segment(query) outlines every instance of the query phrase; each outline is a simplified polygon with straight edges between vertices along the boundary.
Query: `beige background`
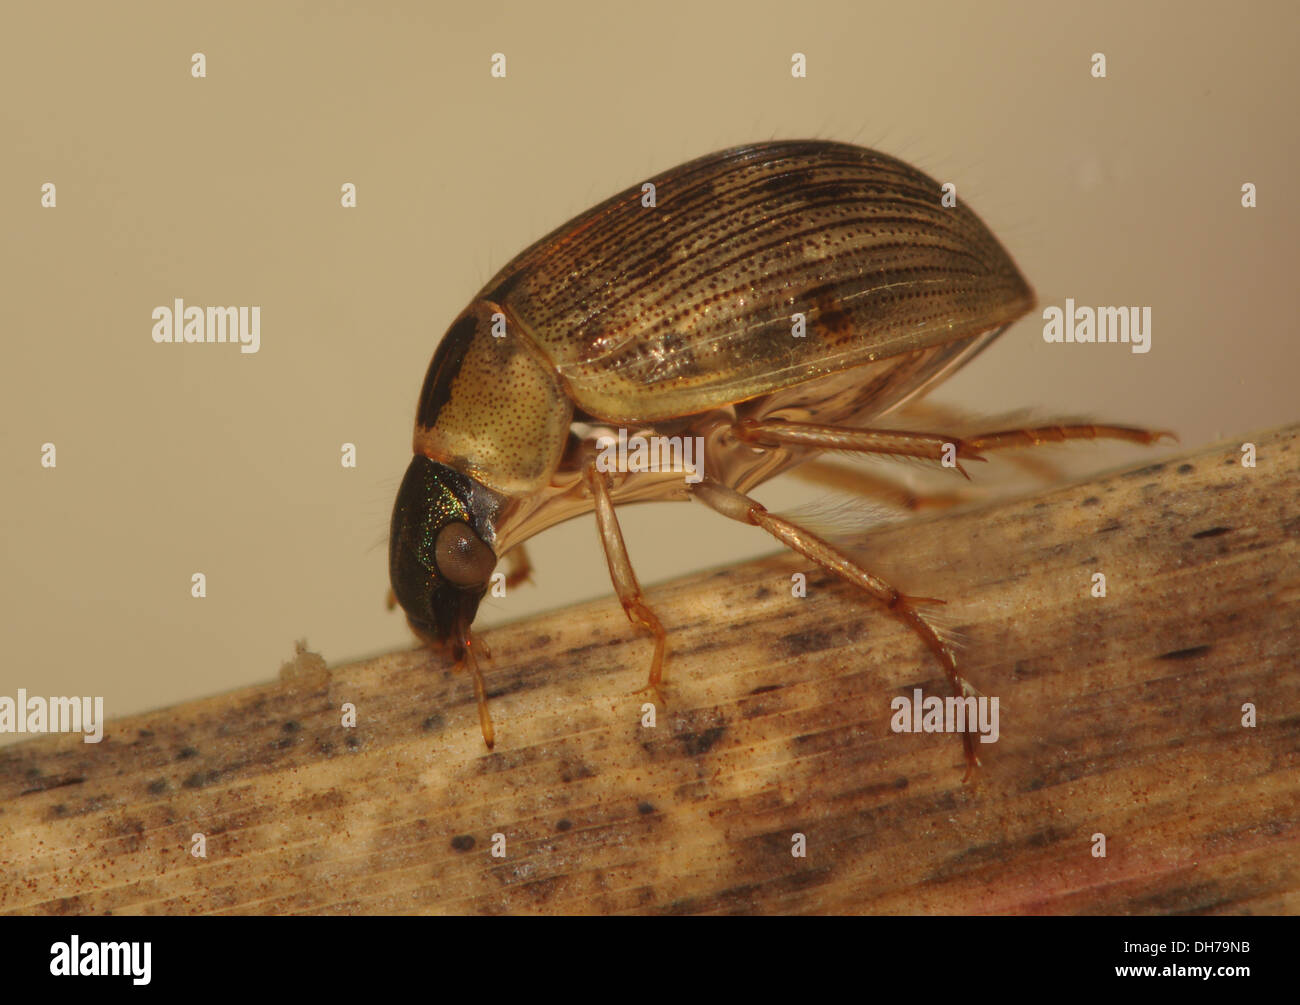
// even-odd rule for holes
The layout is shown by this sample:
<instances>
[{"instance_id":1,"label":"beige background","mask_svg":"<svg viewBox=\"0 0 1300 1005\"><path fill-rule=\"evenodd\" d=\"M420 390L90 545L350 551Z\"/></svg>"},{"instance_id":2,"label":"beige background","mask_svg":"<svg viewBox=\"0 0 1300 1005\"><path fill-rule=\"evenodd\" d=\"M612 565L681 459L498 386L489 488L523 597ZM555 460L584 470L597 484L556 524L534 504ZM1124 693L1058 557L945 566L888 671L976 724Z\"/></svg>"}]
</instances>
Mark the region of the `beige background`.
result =
<instances>
[{"instance_id":1,"label":"beige background","mask_svg":"<svg viewBox=\"0 0 1300 1005\"><path fill-rule=\"evenodd\" d=\"M311 3L5 4L0 27L0 265L4 342L0 463L4 480L1 693L102 694L113 716L271 678L301 636L333 663L412 644L400 615L385 611L387 518L406 463L416 394L437 338L481 283L527 243L599 199L687 158L754 139L816 136L858 142L904 157L957 190L1003 240L1045 303L1152 305L1154 350L1142 357L1121 347L1047 346L1032 315L941 390L938 399L991 412L1023 405L1175 428L1187 447L1299 419L1294 291L1299 208L1288 186L1299 157L1295 124L1297 16L1294 3L1042 4L694 3L676 4L337 4ZM774 550L762 537L696 507L659 505L622 512L630 550L643 582ZM532 543L536 585L484 606L482 625L610 592L594 529L585 519L552 530ZM178 296L193 304L261 305L262 350L153 344L150 311ZM1139 451L1072 446L1066 453L1076 473L1134 460ZM758 492L778 506L816 495L796 482ZM208 574L208 599L190 599L191 572ZM339 445L357 443L360 467L340 468ZM358 184L359 208L338 207L343 182ZM809 78L791 79L791 52L807 53ZM1259 208L1240 208L1240 185L1258 184ZM190 78L190 53L207 54L208 78ZM43 442L58 444L57 470L38 465ZM58 208L39 208L40 185L57 184ZM1092 52L1107 54L1108 79L1089 76ZM489 57L505 52L509 77L491 79ZM890 571L905 585L906 555Z\"/></svg>"}]
</instances>

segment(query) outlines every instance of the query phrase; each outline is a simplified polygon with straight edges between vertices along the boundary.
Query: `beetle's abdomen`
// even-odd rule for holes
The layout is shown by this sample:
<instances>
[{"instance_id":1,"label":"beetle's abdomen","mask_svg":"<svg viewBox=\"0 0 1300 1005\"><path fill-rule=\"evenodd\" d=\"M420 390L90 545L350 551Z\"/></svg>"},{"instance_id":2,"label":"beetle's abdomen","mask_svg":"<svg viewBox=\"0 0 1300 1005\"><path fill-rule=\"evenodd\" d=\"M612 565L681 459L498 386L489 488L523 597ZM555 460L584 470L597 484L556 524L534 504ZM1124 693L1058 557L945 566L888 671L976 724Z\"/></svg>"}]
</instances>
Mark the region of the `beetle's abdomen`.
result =
<instances>
[{"instance_id":1,"label":"beetle's abdomen","mask_svg":"<svg viewBox=\"0 0 1300 1005\"><path fill-rule=\"evenodd\" d=\"M1005 325L1031 308L1034 295L999 242L964 204L944 208L938 183L905 163L873 151L842 144L809 141L759 144L710 155L653 177L655 207L643 205L645 190L638 184L561 227L510 262L481 294L504 305L555 368L574 403L585 412L613 421L659 420L728 405L874 360L971 336Z\"/></svg>"}]
</instances>

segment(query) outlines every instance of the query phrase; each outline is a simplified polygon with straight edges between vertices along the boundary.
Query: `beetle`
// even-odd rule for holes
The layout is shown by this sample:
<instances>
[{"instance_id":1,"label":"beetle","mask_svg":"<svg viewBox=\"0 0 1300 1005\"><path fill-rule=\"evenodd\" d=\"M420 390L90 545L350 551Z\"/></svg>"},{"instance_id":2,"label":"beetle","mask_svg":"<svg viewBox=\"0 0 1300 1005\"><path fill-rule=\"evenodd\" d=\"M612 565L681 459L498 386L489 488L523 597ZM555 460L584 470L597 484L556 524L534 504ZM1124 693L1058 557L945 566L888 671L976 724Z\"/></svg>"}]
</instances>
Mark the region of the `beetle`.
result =
<instances>
[{"instance_id":1,"label":"beetle","mask_svg":"<svg viewBox=\"0 0 1300 1005\"><path fill-rule=\"evenodd\" d=\"M811 531L768 511L746 493L827 449L938 460L957 467L989 450L1077 438L1109 437L1149 444L1164 434L1126 426L1055 424L964 437L883 428L872 423L923 393L974 357L1034 305L1034 293L1001 244L965 204L944 206L938 183L899 159L865 148L829 141L773 141L732 148L690 161L615 195L543 237L504 266L451 324L432 357L418 400L411 461L396 497L389 536L392 594L421 640L446 649L473 673L483 737L490 749L495 738L470 628L500 557L510 562L509 585L528 574L523 541L560 521L594 512L614 588L630 621L655 639L647 688L659 691L667 633L648 605L631 565L615 513L623 503L693 499L730 518L759 527L793 550L866 593L911 627L933 653L957 696L976 694L958 668L956 652L925 611L924 598L908 597ZM599 445L616 430L640 437L700 437L703 476L692 482L673 470L604 470L597 462ZM969 731L962 734L968 775L979 762Z\"/></svg>"}]
</instances>

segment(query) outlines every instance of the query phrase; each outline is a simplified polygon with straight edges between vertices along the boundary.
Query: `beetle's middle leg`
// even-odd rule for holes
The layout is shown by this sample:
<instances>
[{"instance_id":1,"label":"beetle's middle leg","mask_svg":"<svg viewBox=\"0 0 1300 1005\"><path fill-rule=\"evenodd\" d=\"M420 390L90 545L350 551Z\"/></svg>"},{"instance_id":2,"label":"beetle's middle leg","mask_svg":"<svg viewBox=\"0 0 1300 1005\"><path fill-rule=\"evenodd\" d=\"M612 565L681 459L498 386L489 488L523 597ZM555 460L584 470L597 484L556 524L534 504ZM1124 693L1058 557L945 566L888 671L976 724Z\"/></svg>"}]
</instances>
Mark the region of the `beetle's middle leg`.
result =
<instances>
[{"instance_id":1,"label":"beetle's middle leg","mask_svg":"<svg viewBox=\"0 0 1300 1005\"><path fill-rule=\"evenodd\" d=\"M656 615L650 610L632 567L615 513L605 476L592 462L584 471L584 479L595 501L595 514L612 581L629 621L650 631L656 641L647 687L641 690L653 690L662 702L661 685L666 632Z\"/></svg>"},{"instance_id":2,"label":"beetle's middle leg","mask_svg":"<svg viewBox=\"0 0 1300 1005\"><path fill-rule=\"evenodd\" d=\"M724 516L762 528L788 547L844 580L860 588L885 605L891 613L912 628L939 660L958 698L978 696L978 692L968 683L959 671L953 647L923 615L916 605L923 602L936 603L933 599L906 596L888 583L873 575L847 555L812 533L787 520L770 513L758 502L724 485L707 478L691 486L692 495ZM965 778L969 780L979 763L971 731L962 731L962 738L967 767Z\"/></svg>"}]
</instances>

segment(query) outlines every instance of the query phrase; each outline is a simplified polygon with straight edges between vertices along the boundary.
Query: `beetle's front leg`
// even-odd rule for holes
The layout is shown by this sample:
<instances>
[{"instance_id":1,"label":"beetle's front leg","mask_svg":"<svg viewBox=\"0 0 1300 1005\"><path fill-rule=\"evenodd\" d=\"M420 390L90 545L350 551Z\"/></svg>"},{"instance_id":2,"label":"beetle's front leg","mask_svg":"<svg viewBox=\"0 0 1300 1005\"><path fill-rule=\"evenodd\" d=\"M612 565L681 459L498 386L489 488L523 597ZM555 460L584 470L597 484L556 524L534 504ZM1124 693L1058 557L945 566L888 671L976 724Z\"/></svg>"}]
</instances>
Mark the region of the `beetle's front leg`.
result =
<instances>
[{"instance_id":1,"label":"beetle's front leg","mask_svg":"<svg viewBox=\"0 0 1300 1005\"><path fill-rule=\"evenodd\" d=\"M586 467L583 476L594 501L596 519L612 582L629 620L651 632L655 640L655 647L647 686L641 690L653 690L662 703L662 669L666 637L666 631L647 604L631 564L615 513L605 476L593 463Z\"/></svg>"},{"instance_id":2,"label":"beetle's front leg","mask_svg":"<svg viewBox=\"0 0 1300 1005\"><path fill-rule=\"evenodd\" d=\"M906 596L888 583L873 575L847 555L812 533L787 520L769 513L760 503L726 486L707 479L691 486L692 495L719 513L737 521L758 526L795 551L847 582L858 587L883 604L896 617L906 623L938 658L958 698L973 697L979 694L965 679L959 671L953 647L918 609L917 604L941 602L925 598ZM970 780L980 763L974 744L972 731L961 732L967 767L965 779Z\"/></svg>"}]
</instances>

